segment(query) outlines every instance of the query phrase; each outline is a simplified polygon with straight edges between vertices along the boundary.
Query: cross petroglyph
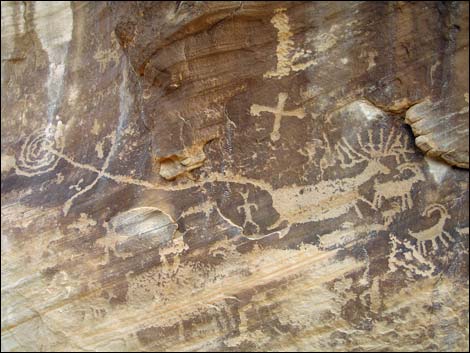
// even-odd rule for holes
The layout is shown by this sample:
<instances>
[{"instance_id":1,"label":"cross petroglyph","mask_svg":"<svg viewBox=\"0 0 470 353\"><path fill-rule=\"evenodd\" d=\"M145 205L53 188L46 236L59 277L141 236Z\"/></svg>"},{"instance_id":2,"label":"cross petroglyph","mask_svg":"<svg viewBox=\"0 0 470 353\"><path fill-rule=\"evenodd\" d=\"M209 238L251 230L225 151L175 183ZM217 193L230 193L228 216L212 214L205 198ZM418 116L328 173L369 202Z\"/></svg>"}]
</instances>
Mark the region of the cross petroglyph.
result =
<instances>
[{"instance_id":1,"label":"cross petroglyph","mask_svg":"<svg viewBox=\"0 0 470 353\"><path fill-rule=\"evenodd\" d=\"M260 116L261 112L268 112L274 114L275 118L273 128L273 130L270 135L272 142L279 140L280 136L279 130L280 128L282 117L295 117L301 119L305 118L305 111L301 108L289 111L284 110L285 103L288 97L287 93L279 93L278 98L278 103L276 107L271 107L263 106L256 104L252 104L250 111L251 115L256 116Z\"/></svg>"}]
</instances>

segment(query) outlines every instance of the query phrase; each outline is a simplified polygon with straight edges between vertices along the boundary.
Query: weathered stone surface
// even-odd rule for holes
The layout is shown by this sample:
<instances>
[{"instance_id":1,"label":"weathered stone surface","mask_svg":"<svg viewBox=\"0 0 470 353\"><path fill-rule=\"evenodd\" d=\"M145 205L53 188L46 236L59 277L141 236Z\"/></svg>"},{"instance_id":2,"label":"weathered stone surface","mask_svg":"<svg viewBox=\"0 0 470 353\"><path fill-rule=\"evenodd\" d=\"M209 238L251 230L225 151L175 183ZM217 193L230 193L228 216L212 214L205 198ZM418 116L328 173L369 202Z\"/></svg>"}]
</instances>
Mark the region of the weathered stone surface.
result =
<instances>
[{"instance_id":1,"label":"weathered stone surface","mask_svg":"<svg viewBox=\"0 0 470 353\"><path fill-rule=\"evenodd\" d=\"M147 350L228 351L299 350L468 351L469 284L468 63L468 2L6 2L2 2L1 186L2 190L2 351L46 350L137 351Z\"/></svg>"},{"instance_id":2,"label":"weathered stone surface","mask_svg":"<svg viewBox=\"0 0 470 353\"><path fill-rule=\"evenodd\" d=\"M434 103L429 101L425 101L414 106L407 111L405 120L412 128L413 132L416 137L415 142L418 147L427 155L432 157L441 159L452 165L469 169L469 145L468 114L469 110L468 103L468 92L465 95L465 103L460 105L462 107L457 111L455 105L451 105L452 109L448 109L450 105L447 100Z\"/></svg>"}]
</instances>

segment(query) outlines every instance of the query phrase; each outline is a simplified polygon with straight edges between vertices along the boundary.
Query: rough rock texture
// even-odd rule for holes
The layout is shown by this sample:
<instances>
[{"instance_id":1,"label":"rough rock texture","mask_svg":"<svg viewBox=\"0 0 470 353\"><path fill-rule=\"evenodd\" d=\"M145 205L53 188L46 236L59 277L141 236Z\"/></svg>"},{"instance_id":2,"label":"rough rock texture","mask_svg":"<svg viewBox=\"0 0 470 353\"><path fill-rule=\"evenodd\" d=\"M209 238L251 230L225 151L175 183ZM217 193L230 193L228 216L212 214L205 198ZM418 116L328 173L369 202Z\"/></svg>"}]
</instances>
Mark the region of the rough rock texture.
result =
<instances>
[{"instance_id":1,"label":"rough rock texture","mask_svg":"<svg viewBox=\"0 0 470 353\"><path fill-rule=\"evenodd\" d=\"M466 351L469 343L469 178L468 165L468 2L7 2L2 2L1 127L2 350L176 351L260 351L269 350Z\"/></svg>"}]
</instances>

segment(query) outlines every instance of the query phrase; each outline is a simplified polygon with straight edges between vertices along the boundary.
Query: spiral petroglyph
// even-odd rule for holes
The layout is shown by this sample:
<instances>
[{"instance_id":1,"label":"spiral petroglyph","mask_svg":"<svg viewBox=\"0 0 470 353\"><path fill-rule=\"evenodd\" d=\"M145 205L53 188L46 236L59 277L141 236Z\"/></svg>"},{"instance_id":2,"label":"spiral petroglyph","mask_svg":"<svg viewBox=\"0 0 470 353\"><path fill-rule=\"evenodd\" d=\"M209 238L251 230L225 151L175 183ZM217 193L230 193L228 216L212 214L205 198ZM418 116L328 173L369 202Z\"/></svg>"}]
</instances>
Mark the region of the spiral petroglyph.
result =
<instances>
[{"instance_id":1,"label":"spiral petroglyph","mask_svg":"<svg viewBox=\"0 0 470 353\"><path fill-rule=\"evenodd\" d=\"M49 172L55 169L60 159L59 155L63 149L63 139L61 135L59 127L50 126L45 129L39 129L30 134L25 141L21 149L16 168L16 173L20 175L31 176L37 175Z\"/></svg>"}]
</instances>

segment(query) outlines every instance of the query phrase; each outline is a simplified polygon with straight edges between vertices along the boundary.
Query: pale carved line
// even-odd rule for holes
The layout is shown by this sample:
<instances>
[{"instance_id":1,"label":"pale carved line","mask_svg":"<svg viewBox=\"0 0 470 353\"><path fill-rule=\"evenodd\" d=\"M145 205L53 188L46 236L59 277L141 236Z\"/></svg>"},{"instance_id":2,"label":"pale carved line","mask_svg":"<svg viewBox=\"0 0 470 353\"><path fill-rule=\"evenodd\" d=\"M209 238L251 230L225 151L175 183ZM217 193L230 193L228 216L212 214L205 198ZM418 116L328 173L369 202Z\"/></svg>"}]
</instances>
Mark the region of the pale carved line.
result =
<instances>
[{"instance_id":1,"label":"pale carved line","mask_svg":"<svg viewBox=\"0 0 470 353\"><path fill-rule=\"evenodd\" d=\"M291 71L295 72L304 70L315 63L315 60L310 60L303 63L295 63L300 59L312 53L308 50L298 49L294 49L294 41L292 40L293 34L291 31L289 23L289 19L285 12L286 12L286 8L279 8L271 20L271 22L278 32L277 34L278 44L276 49L277 61L277 65L275 70L266 72L264 75L265 78L281 78L289 75Z\"/></svg>"},{"instance_id":2,"label":"pale carved line","mask_svg":"<svg viewBox=\"0 0 470 353\"><path fill-rule=\"evenodd\" d=\"M96 177L91 183L75 194L69 199L65 202L63 209L64 215L67 215L72 205L74 199L85 193L93 188L104 174L109 166L110 158L115 154L116 150L116 137L113 133L110 137L111 143L111 147L109 152L103 164L102 168L98 171L98 175Z\"/></svg>"}]
</instances>

